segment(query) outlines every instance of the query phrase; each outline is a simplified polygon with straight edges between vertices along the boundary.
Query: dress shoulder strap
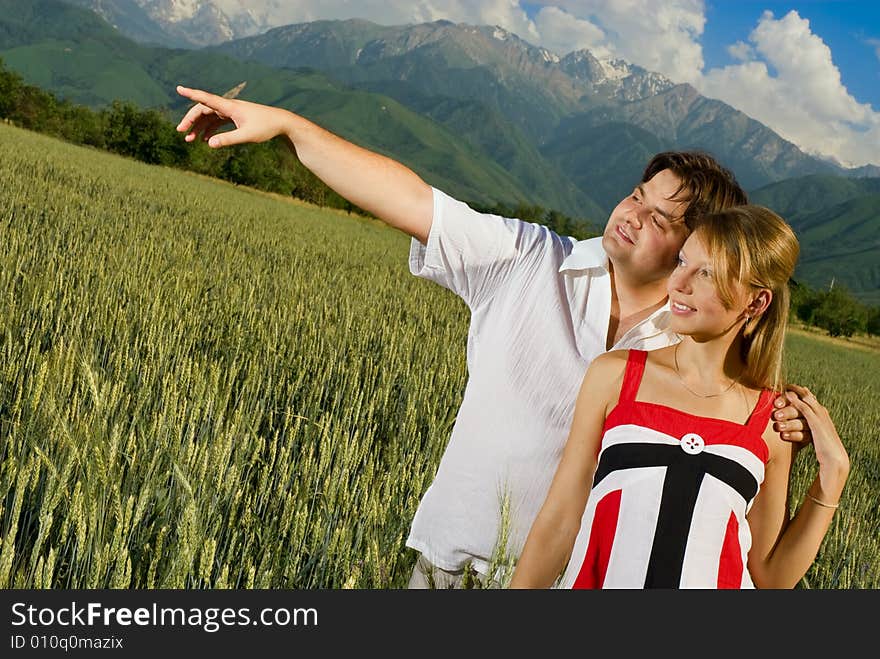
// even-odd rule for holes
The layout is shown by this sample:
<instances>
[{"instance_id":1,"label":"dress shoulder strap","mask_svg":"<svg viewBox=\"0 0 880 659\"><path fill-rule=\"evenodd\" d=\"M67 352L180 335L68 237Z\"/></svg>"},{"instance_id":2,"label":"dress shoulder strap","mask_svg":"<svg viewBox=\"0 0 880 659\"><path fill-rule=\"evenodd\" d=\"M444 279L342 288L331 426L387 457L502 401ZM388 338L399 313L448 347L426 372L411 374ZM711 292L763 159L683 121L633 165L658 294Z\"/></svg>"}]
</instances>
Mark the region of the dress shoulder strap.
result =
<instances>
[{"instance_id":1,"label":"dress shoulder strap","mask_svg":"<svg viewBox=\"0 0 880 659\"><path fill-rule=\"evenodd\" d=\"M763 432L766 426L773 408L773 402L776 397L776 392L770 389L763 389L746 425L750 432L756 432L759 434Z\"/></svg>"},{"instance_id":2,"label":"dress shoulder strap","mask_svg":"<svg viewBox=\"0 0 880 659\"><path fill-rule=\"evenodd\" d=\"M644 371L647 355L647 351L630 349L629 352L620 394L619 399L619 403L628 402L635 400Z\"/></svg>"}]
</instances>

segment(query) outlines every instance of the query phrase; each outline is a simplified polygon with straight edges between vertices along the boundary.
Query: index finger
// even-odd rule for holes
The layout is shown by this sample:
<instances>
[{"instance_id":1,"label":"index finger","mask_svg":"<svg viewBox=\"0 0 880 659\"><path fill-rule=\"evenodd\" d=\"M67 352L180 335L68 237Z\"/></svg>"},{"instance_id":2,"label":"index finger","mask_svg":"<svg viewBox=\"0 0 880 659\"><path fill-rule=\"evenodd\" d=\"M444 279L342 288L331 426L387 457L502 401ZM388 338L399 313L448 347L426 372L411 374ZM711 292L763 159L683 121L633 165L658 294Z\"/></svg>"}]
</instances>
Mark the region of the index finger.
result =
<instances>
[{"instance_id":1,"label":"index finger","mask_svg":"<svg viewBox=\"0 0 880 659\"><path fill-rule=\"evenodd\" d=\"M188 88L178 85L177 92L181 95L221 113L227 115L231 112L234 106L232 100L201 90Z\"/></svg>"}]
</instances>

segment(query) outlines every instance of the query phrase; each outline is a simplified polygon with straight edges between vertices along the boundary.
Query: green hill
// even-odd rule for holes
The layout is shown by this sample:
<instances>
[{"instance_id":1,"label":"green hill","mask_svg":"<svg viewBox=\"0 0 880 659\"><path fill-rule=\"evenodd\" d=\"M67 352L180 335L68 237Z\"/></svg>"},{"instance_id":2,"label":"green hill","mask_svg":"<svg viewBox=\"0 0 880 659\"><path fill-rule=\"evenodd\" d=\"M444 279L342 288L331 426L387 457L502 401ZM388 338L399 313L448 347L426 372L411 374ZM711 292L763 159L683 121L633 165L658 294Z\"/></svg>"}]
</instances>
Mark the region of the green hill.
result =
<instances>
[{"instance_id":1,"label":"green hill","mask_svg":"<svg viewBox=\"0 0 880 659\"><path fill-rule=\"evenodd\" d=\"M880 305L880 193L860 197L817 212L795 216L792 223L802 243L802 254L797 272L807 282L816 287L826 288L833 282L843 284L857 297L870 305Z\"/></svg>"},{"instance_id":2,"label":"green hill","mask_svg":"<svg viewBox=\"0 0 880 659\"><path fill-rule=\"evenodd\" d=\"M671 144L632 124L613 122L595 126L575 118L561 123L554 138L541 148L542 154L564 171L572 172L573 180L580 188L589 190L592 198L600 204L607 214L627 195L631 193L646 165L655 154L672 148Z\"/></svg>"},{"instance_id":3,"label":"green hill","mask_svg":"<svg viewBox=\"0 0 880 659\"><path fill-rule=\"evenodd\" d=\"M826 175L813 175L782 181L765 186L751 192L750 197L756 203L768 206L784 216L795 216L811 213L837 205L864 195L880 193L880 178L848 178Z\"/></svg>"},{"instance_id":4,"label":"green hill","mask_svg":"<svg viewBox=\"0 0 880 659\"><path fill-rule=\"evenodd\" d=\"M172 90L180 83L221 92L247 80L248 85L241 98L289 108L352 141L401 161L417 171L425 180L459 198L485 205L528 202L601 222L597 207L572 187L547 185L549 177L540 171L540 163L527 168L528 155L515 157L516 165L509 167L445 126L414 111L390 97L364 90L354 90L315 71L276 69L254 62L243 62L215 52L143 47L125 38L91 12L50 0L37 0L24 3L0 0L0 57L12 69L22 74L25 80L79 103L99 107L117 99L131 101L143 107L166 107L177 117L187 105Z\"/></svg>"},{"instance_id":5,"label":"green hill","mask_svg":"<svg viewBox=\"0 0 880 659\"><path fill-rule=\"evenodd\" d=\"M809 176L777 183L752 192L750 197L753 202L769 207L786 219L797 232L803 250L796 275L814 287L827 288L832 281L846 286L853 294L864 302L873 305L880 305L880 179L872 178L854 179L829 176Z\"/></svg>"},{"instance_id":6,"label":"green hill","mask_svg":"<svg viewBox=\"0 0 880 659\"><path fill-rule=\"evenodd\" d=\"M479 101L426 95L407 82L389 80L378 82L359 83L356 87L392 97L419 114L430 118L446 128L500 165L528 189L537 203L545 207L554 207L575 216L591 218L600 225L608 215L608 206L598 201L591 189L590 197L562 168L545 156L523 132L495 109Z\"/></svg>"},{"instance_id":7,"label":"green hill","mask_svg":"<svg viewBox=\"0 0 880 659\"><path fill-rule=\"evenodd\" d=\"M97 106L106 104L116 99L131 101L145 107L163 106L171 101L168 91L162 88L144 67L143 62L149 58L149 50L122 37L93 13L54 1L42 0L23 2L0 0L0 55L7 66L23 75L28 82L85 105Z\"/></svg>"}]
</instances>

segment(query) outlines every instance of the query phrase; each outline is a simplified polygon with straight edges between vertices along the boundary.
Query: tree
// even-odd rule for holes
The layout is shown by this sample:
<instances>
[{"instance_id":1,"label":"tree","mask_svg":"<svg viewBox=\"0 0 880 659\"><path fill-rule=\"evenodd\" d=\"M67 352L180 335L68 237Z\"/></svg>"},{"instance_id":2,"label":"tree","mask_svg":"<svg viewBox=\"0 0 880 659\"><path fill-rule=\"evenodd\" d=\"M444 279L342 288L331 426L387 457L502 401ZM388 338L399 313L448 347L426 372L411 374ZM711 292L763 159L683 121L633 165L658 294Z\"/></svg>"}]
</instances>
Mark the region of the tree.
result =
<instances>
[{"instance_id":1,"label":"tree","mask_svg":"<svg viewBox=\"0 0 880 659\"><path fill-rule=\"evenodd\" d=\"M849 337L858 331L865 331L867 320L867 309L858 302L841 286L836 287L821 294L821 300L813 313L813 323L826 330L830 336L840 336Z\"/></svg>"},{"instance_id":2,"label":"tree","mask_svg":"<svg viewBox=\"0 0 880 659\"><path fill-rule=\"evenodd\" d=\"M108 150L152 164L179 166L187 164L188 154L186 147L175 131L172 125L156 109L141 110L135 105L129 102L114 101L110 108L102 111L105 143Z\"/></svg>"},{"instance_id":3,"label":"tree","mask_svg":"<svg viewBox=\"0 0 880 659\"><path fill-rule=\"evenodd\" d=\"M0 58L0 118L10 118L17 103L23 86L23 81L21 77L7 70Z\"/></svg>"},{"instance_id":4,"label":"tree","mask_svg":"<svg viewBox=\"0 0 880 659\"><path fill-rule=\"evenodd\" d=\"M792 282L790 287L791 299L790 308L795 317L807 324L814 324L814 315L815 311L821 303L823 294L802 283Z\"/></svg>"},{"instance_id":5,"label":"tree","mask_svg":"<svg viewBox=\"0 0 880 659\"><path fill-rule=\"evenodd\" d=\"M880 307L871 307L868 311L866 326L867 333L872 336L876 336L880 335Z\"/></svg>"}]
</instances>

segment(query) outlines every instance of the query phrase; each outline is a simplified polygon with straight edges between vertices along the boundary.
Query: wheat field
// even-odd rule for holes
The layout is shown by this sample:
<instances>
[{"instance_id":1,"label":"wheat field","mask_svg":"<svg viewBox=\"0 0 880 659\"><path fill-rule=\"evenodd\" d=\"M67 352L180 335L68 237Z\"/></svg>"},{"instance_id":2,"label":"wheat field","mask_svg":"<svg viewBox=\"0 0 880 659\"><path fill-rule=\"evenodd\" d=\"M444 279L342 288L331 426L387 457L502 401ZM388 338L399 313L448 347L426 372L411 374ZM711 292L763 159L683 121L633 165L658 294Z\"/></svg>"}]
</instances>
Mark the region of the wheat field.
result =
<instances>
[{"instance_id":1,"label":"wheat field","mask_svg":"<svg viewBox=\"0 0 880 659\"><path fill-rule=\"evenodd\" d=\"M408 275L408 238L375 222L272 197L174 170L153 167L0 125L0 296L0 588L397 588L405 585L416 556L403 544L419 499L431 481L449 434L465 384L466 307L446 290ZM790 336L788 358L790 378L813 389L830 410L850 451L853 471L834 524L803 588L880 588L880 447L880 353L822 344L804 336ZM792 490L795 507L812 475L807 447L798 463Z\"/></svg>"}]
</instances>

